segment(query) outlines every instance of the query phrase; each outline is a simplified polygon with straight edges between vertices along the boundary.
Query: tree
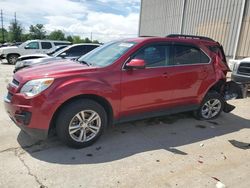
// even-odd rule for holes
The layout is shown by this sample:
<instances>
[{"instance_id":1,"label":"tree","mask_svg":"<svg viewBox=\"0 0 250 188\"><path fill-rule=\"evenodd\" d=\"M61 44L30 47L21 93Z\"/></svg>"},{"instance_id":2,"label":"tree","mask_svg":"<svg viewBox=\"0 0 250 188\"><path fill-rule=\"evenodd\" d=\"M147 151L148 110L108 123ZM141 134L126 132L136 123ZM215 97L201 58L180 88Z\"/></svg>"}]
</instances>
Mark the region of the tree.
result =
<instances>
[{"instance_id":1,"label":"tree","mask_svg":"<svg viewBox=\"0 0 250 188\"><path fill-rule=\"evenodd\" d=\"M73 37L69 35L70 36L67 36L66 40L72 42L73 44Z\"/></svg>"},{"instance_id":2,"label":"tree","mask_svg":"<svg viewBox=\"0 0 250 188\"><path fill-rule=\"evenodd\" d=\"M0 30L0 42L3 43L7 41L8 41L8 34L7 30L3 28L3 33L2 31L2 27ZM3 35L1 34L4 34L4 41L3 39Z\"/></svg>"},{"instance_id":3,"label":"tree","mask_svg":"<svg viewBox=\"0 0 250 188\"><path fill-rule=\"evenodd\" d=\"M18 21L13 21L10 23L9 30L9 40L12 42L19 42L21 41L21 37L23 30L22 26L21 25Z\"/></svg>"},{"instance_id":4,"label":"tree","mask_svg":"<svg viewBox=\"0 0 250 188\"><path fill-rule=\"evenodd\" d=\"M91 43L92 42L87 36L83 41L86 43Z\"/></svg>"},{"instance_id":5,"label":"tree","mask_svg":"<svg viewBox=\"0 0 250 188\"><path fill-rule=\"evenodd\" d=\"M33 39L44 39L46 36L46 32L43 24L38 24L34 25L31 25L29 30L30 34L30 37Z\"/></svg>"},{"instance_id":6,"label":"tree","mask_svg":"<svg viewBox=\"0 0 250 188\"><path fill-rule=\"evenodd\" d=\"M84 41L79 37L81 36L73 36L73 42L74 44L81 43Z\"/></svg>"},{"instance_id":7,"label":"tree","mask_svg":"<svg viewBox=\"0 0 250 188\"><path fill-rule=\"evenodd\" d=\"M54 30L56 31L52 31L49 35L48 38L51 40L65 40L65 34L60 30Z\"/></svg>"},{"instance_id":8,"label":"tree","mask_svg":"<svg viewBox=\"0 0 250 188\"><path fill-rule=\"evenodd\" d=\"M93 40L92 43L100 44L98 40Z\"/></svg>"}]
</instances>

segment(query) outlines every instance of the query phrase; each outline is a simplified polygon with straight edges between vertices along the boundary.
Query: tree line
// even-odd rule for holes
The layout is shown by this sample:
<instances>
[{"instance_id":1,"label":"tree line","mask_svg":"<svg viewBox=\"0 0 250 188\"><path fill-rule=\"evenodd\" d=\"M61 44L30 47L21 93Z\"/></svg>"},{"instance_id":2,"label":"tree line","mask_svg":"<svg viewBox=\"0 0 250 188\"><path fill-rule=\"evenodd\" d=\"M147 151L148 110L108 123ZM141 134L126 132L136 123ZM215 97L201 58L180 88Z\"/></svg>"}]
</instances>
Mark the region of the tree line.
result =
<instances>
[{"instance_id":1,"label":"tree line","mask_svg":"<svg viewBox=\"0 0 250 188\"><path fill-rule=\"evenodd\" d=\"M43 24L30 25L28 33L24 33L24 30L21 24L17 21L11 21L8 30L0 28L0 43L11 42L23 42L28 40L39 39L59 40L66 40L71 42L75 44L76 43L99 43L99 41L95 40L91 41L88 37L84 38L84 39L79 36L76 35L72 36L71 35L67 36L65 34L62 30L55 30L48 34ZM4 38L3 40L2 32L4 32Z\"/></svg>"}]
</instances>

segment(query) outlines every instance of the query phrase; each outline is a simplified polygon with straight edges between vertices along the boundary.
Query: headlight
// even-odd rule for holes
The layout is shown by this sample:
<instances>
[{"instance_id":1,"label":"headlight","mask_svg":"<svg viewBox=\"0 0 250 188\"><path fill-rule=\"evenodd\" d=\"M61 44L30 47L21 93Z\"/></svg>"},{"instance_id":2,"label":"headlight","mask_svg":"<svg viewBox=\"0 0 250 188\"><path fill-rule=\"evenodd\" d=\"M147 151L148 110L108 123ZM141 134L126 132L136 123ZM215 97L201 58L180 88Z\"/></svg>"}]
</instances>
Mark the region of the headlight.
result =
<instances>
[{"instance_id":1,"label":"headlight","mask_svg":"<svg viewBox=\"0 0 250 188\"><path fill-rule=\"evenodd\" d=\"M24 62L22 61L17 61L15 65L16 68L19 68L24 66Z\"/></svg>"},{"instance_id":2,"label":"headlight","mask_svg":"<svg viewBox=\"0 0 250 188\"><path fill-rule=\"evenodd\" d=\"M40 79L28 81L21 89L20 93L22 93L30 97L32 97L40 93L45 90L53 83L54 79L55 78L43 78L45 79Z\"/></svg>"},{"instance_id":3,"label":"headlight","mask_svg":"<svg viewBox=\"0 0 250 188\"><path fill-rule=\"evenodd\" d=\"M238 68L238 63L236 61L233 67L233 71L232 72L236 73Z\"/></svg>"}]
</instances>

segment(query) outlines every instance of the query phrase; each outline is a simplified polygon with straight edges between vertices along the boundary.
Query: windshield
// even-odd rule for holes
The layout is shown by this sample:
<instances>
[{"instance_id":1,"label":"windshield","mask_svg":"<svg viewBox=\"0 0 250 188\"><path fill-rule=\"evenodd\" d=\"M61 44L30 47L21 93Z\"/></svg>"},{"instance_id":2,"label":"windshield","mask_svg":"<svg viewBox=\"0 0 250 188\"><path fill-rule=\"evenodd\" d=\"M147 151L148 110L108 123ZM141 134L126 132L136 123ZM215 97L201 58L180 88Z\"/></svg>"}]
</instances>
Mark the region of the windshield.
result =
<instances>
[{"instance_id":1,"label":"windshield","mask_svg":"<svg viewBox=\"0 0 250 188\"><path fill-rule=\"evenodd\" d=\"M97 48L89 53L83 56L78 59L79 62L84 62L90 65L104 67L109 65L113 63L131 48L137 43L133 42L127 42L121 41L118 41L114 42L108 43L102 46Z\"/></svg>"}]
</instances>

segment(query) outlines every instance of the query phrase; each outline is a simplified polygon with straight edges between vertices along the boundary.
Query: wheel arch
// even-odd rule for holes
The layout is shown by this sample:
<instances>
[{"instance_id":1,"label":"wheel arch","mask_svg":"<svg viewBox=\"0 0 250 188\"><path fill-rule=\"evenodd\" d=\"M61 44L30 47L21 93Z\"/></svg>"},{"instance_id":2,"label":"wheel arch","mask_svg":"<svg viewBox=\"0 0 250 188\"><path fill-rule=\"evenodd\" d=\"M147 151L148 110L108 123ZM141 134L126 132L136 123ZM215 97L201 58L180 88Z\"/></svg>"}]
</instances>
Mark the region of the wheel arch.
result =
<instances>
[{"instance_id":1,"label":"wheel arch","mask_svg":"<svg viewBox=\"0 0 250 188\"><path fill-rule=\"evenodd\" d=\"M22 56L18 53L10 53L6 55L7 59L10 55L13 55Z\"/></svg>"},{"instance_id":2,"label":"wheel arch","mask_svg":"<svg viewBox=\"0 0 250 188\"><path fill-rule=\"evenodd\" d=\"M227 81L223 79L219 79L221 80L218 80L215 84L210 87L206 93L207 94L209 92L215 91L219 93L219 94L223 94L224 89L226 82Z\"/></svg>"},{"instance_id":3,"label":"wheel arch","mask_svg":"<svg viewBox=\"0 0 250 188\"><path fill-rule=\"evenodd\" d=\"M54 113L50 122L49 128L49 132L55 128L55 121L58 115L63 108L65 106L73 101L78 100L84 99L88 99L92 100L96 102L102 106L104 106L103 107L107 113L108 121L108 125L112 125L113 123L113 109L109 101L106 99L100 96L93 94L84 94L76 96L75 96L67 100L58 107Z\"/></svg>"}]
</instances>

